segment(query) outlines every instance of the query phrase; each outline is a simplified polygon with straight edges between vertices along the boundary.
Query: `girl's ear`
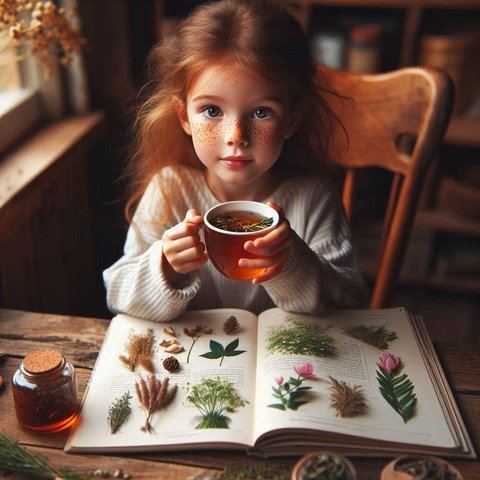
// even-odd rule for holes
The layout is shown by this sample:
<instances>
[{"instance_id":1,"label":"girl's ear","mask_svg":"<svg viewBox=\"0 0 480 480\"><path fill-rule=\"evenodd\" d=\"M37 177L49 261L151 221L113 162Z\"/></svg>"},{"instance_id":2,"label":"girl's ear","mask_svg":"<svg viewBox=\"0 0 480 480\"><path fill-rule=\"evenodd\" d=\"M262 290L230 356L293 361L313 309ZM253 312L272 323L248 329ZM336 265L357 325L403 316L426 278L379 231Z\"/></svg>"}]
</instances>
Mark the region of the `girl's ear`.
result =
<instances>
[{"instance_id":1,"label":"girl's ear","mask_svg":"<svg viewBox=\"0 0 480 480\"><path fill-rule=\"evenodd\" d=\"M301 108L297 108L294 113L291 113L287 127L285 133L285 139L287 139L294 135L299 127L304 117L306 108L305 107Z\"/></svg>"},{"instance_id":2,"label":"girl's ear","mask_svg":"<svg viewBox=\"0 0 480 480\"><path fill-rule=\"evenodd\" d=\"M174 100L175 104L175 109L177 113L178 118L183 129L187 135L191 135L191 130L188 118L185 102L180 99L181 98L176 97Z\"/></svg>"}]
</instances>

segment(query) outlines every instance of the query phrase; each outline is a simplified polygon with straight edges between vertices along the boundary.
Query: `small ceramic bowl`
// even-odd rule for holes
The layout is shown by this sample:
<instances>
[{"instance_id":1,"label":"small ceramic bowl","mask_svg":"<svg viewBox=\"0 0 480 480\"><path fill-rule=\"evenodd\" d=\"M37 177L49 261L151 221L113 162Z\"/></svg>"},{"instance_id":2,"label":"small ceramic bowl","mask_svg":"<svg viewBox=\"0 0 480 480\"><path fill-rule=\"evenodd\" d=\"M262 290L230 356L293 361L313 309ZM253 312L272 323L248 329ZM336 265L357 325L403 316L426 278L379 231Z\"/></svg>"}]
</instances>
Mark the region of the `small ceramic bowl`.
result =
<instances>
[{"instance_id":1,"label":"small ceramic bowl","mask_svg":"<svg viewBox=\"0 0 480 480\"><path fill-rule=\"evenodd\" d=\"M395 459L385 466L381 474L381 480L413 480L419 478L447 478L450 480L463 480L463 477L455 467L443 459L431 456L404 456ZM449 476L442 477L440 472L448 473ZM426 476L428 471L431 469L431 476Z\"/></svg>"},{"instance_id":2,"label":"small ceramic bowl","mask_svg":"<svg viewBox=\"0 0 480 480\"><path fill-rule=\"evenodd\" d=\"M334 453L321 451L317 452L313 452L301 458L295 465L292 472L292 480L324 480L328 479L343 480L356 480L357 476L353 464L345 457Z\"/></svg>"}]
</instances>

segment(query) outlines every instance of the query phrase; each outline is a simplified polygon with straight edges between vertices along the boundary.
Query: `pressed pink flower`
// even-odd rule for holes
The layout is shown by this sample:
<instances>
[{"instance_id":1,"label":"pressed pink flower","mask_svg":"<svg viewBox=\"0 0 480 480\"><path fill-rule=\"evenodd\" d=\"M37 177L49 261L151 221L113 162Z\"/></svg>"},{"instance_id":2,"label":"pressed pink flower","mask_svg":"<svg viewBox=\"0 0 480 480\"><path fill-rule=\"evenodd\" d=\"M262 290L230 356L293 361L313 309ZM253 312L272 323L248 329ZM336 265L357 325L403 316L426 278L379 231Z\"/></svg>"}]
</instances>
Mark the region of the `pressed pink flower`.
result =
<instances>
[{"instance_id":1,"label":"pressed pink flower","mask_svg":"<svg viewBox=\"0 0 480 480\"><path fill-rule=\"evenodd\" d=\"M278 386L282 385L284 380L283 376L279 376L275 378L275 382L276 382Z\"/></svg>"},{"instance_id":2,"label":"pressed pink flower","mask_svg":"<svg viewBox=\"0 0 480 480\"><path fill-rule=\"evenodd\" d=\"M386 352L384 352L381 357L380 356L376 364L388 372L391 372L395 370L400 364L400 358Z\"/></svg>"},{"instance_id":3,"label":"pressed pink flower","mask_svg":"<svg viewBox=\"0 0 480 480\"><path fill-rule=\"evenodd\" d=\"M307 379L307 378L311 378L315 377L315 375L313 371L313 366L311 362L306 362L305 364L299 365L294 366L293 368L298 375Z\"/></svg>"}]
</instances>

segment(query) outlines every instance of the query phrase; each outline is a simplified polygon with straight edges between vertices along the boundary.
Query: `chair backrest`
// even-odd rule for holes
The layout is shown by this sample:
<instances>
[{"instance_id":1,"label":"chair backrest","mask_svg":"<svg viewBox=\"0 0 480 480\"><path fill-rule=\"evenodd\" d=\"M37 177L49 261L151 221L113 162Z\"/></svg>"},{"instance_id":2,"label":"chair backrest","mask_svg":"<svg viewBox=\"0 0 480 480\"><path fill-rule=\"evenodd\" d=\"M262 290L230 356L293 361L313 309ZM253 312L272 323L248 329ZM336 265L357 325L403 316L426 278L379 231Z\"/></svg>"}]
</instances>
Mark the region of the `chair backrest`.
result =
<instances>
[{"instance_id":1,"label":"chair backrest","mask_svg":"<svg viewBox=\"0 0 480 480\"><path fill-rule=\"evenodd\" d=\"M447 74L440 70L421 67L409 67L382 74L357 74L333 70L320 65L320 74L327 75L332 86L343 98L332 98L331 105L344 125L349 139L339 130L334 136L334 152L337 160L346 169L343 187L343 201L347 217L352 224L354 217L356 201L356 187L359 169L377 167L393 173L383 223L382 237L378 255L377 272L370 303L371 308L387 307L394 291L412 228L413 221L428 168L441 144L451 115L453 100L453 85Z\"/></svg>"}]
</instances>

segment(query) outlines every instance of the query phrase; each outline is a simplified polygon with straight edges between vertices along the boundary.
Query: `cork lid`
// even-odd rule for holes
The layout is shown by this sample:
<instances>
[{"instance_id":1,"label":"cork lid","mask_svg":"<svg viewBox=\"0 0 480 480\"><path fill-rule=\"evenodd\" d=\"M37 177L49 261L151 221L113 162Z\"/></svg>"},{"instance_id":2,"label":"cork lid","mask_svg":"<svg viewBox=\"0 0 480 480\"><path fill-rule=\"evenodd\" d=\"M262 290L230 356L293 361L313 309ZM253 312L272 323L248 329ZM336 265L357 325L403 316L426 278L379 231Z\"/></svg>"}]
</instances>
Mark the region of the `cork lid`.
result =
<instances>
[{"instance_id":1,"label":"cork lid","mask_svg":"<svg viewBox=\"0 0 480 480\"><path fill-rule=\"evenodd\" d=\"M46 349L33 352L29 354L25 357L23 361L23 365L25 369L28 373L35 374L48 372L58 367L61 363L63 358L61 352L57 350L51 349Z\"/></svg>"}]
</instances>

